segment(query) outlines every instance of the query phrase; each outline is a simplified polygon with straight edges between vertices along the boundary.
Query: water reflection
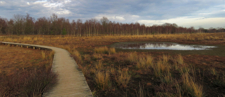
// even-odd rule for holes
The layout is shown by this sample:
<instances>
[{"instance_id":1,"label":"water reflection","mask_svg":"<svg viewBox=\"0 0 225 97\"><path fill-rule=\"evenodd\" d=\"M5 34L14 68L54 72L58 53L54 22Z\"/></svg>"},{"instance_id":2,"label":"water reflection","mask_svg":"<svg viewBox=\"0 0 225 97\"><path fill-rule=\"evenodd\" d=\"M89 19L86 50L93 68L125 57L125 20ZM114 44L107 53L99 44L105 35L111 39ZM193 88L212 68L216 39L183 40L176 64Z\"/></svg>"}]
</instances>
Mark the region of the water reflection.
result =
<instances>
[{"instance_id":1,"label":"water reflection","mask_svg":"<svg viewBox=\"0 0 225 97\"><path fill-rule=\"evenodd\" d=\"M217 46L211 46L195 45L188 45L173 43L160 43L154 42L156 43L130 43L120 44L115 46L116 48L129 49L145 49L160 50L210 50L210 48L214 48Z\"/></svg>"}]
</instances>

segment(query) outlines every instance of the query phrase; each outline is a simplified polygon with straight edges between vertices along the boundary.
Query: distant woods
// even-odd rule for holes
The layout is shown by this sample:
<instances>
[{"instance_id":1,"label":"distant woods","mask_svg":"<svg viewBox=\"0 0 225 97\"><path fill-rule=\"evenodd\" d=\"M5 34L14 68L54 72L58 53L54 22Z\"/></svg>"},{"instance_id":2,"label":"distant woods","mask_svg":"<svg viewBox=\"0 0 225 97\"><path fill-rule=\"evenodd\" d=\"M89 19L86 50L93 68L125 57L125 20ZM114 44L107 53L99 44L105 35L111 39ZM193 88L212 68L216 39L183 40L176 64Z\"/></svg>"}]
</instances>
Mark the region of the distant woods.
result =
<instances>
[{"instance_id":1,"label":"distant woods","mask_svg":"<svg viewBox=\"0 0 225 97\"><path fill-rule=\"evenodd\" d=\"M0 17L0 34L11 35L63 35L84 36L89 36L110 35L139 35L156 34L160 34L164 33L165 34L184 33L188 33L205 32L205 33L210 32L225 32L225 28L216 28L218 29L212 28L208 29L200 28L197 30L192 27L188 28L184 27L180 27L175 24L166 23L161 25L145 26L144 24L134 23L126 24L128 23L122 23L111 21L104 17L99 20L94 19L86 20L84 23L81 19L69 21L69 19L61 18L57 18L59 17L55 14L54 14L48 18L45 17L39 18L36 20L28 14L26 16L20 15L14 15L14 18L9 20Z\"/></svg>"}]
</instances>

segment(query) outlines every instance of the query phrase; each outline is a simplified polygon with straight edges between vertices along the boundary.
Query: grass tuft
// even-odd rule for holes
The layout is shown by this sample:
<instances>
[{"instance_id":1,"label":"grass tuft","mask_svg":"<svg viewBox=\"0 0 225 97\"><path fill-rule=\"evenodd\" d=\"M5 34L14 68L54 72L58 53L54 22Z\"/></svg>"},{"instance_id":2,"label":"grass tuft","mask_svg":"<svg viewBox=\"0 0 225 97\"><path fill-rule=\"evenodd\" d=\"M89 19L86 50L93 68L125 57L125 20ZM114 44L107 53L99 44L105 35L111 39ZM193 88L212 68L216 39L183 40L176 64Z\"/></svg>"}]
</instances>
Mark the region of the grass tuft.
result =
<instances>
[{"instance_id":1,"label":"grass tuft","mask_svg":"<svg viewBox=\"0 0 225 97\"><path fill-rule=\"evenodd\" d=\"M160 78L161 82L168 84L173 83L173 79L170 72L167 73L161 77Z\"/></svg>"},{"instance_id":2,"label":"grass tuft","mask_svg":"<svg viewBox=\"0 0 225 97\"><path fill-rule=\"evenodd\" d=\"M41 52L42 58L43 59L45 59L46 56L44 51Z\"/></svg>"},{"instance_id":3,"label":"grass tuft","mask_svg":"<svg viewBox=\"0 0 225 97\"><path fill-rule=\"evenodd\" d=\"M154 73L156 77L158 77L162 76L163 72L167 71L168 73L169 71L169 66L168 66L164 64L163 63L160 59L153 67Z\"/></svg>"},{"instance_id":4,"label":"grass tuft","mask_svg":"<svg viewBox=\"0 0 225 97\"><path fill-rule=\"evenodd\" d=\"M151 55L149 55L145 57L139 57L138 61L136 67L137 65L137 68L145 71L149 70L149 68L153 66L153 59Z\"/></svg>"},{"instance_id":5,"label":"grass tuft","mask_svg":"<svg viewBox=\"0 0 225 97\"><path fill-rule=\"evenodd\" d=\"M96 70L101 70L103 68L102 61L98 61L98 62L95 66Z\"/></svg>"},{"instance_id":6,"label":"grass tuft","mask_svg":"<svg viewBox=\"0 0 225 97\"><path fill-rule=\"evenodd\" d=\"M128 74L128 69L127 69L124 71L118 70L118 76L115 78L117 83L118 83L118 86L122 86L122 87L126 88L128 83L129 83L129 82L131 78L131 76L132 75Z\"/></svg>"},{"instance_id":7,"label":"grass tuft","mask_svg":"<svg viewBox=\"0 0 225 97\"><path fill-rule=\"evenodd\" d=\"M96 53L105 54L115 54L116 52L115 48L109 48L105 46L104 47L100 47L94 48L94 52Z\"/></svg>"},{"instance_id":8,"label":"grass tuft","mask_svg":"<svg viewBox=\"0 0 225 97\"><path fill-rule=\"evenodd\" d=\"M74 50L73 49L72 54L77 62L80 63L82 63L82 61L83 63L82 58L80 54L77 50Z\"/></svg>"},{"instance_id":9,"label":"grass tuft","mask_svg":"<svg viewBox=\"0 0 225 97\"><path fill-rule=\"evenodd\" d=\"M137 52L133 52L128 55L127 60L131 62L137 62L139 58L137 54Z\"/></svg>"},{"instance_id":10,"label":"grass tuft","mask_svg":"<svg viewBox=\"0 0 225 97\"><path fill-rule=\"evenodd\" d=\"M99 88L103 90L110 89L111 87L110 76L108 72L104 73L100 71L98 71L95 75L95 77L96 75L95 80Z\"/></svg>"},{"instance_id":11,"label":"grass tuft","mask_svg":"<svg viewBox=\"0 0 225 97\"><path fill-rule=\"evenodd\" d=\"M199 85L193 81L193 78L187 73L186 73L182 75L183 86L182 86L185 92L189 94L193 97L202 97L203 95L203 87L200 85Z\"/></svg>"},{"instance_id":12,"label":"grass tuft","mask_svg":"<svg viewBox=\"0 0 225 97\"><path fill-rule=\"evenodd\" d=\"M178 64L182 64L181 65L185 62L183 62L183 58L181 54L180 53L177 57L177 60Z\"/></svg>"}]
</instances>

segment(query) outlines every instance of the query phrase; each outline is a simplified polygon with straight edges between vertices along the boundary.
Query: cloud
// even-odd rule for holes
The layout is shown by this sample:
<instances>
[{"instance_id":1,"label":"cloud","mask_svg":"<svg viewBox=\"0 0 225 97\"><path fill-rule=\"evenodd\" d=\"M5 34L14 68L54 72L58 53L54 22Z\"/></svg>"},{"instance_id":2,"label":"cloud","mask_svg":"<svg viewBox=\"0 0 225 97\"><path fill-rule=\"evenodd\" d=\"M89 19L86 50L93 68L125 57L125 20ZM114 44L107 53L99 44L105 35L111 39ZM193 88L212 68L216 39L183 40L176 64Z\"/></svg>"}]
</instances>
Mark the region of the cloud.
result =
<instances>
[{"instance_id":1,"label":"cloud","mask_svg":"<svg viewBox=\"0 0 225 97\"><path fill-rule=\"evenodd\" d=\"M121 21L125 20L126 19L122 16L117 16L103 15L99 15L94 18L99 20L103 17L107 17L109 20L114 21L118 20Z\"/></svg>"},{"instance_id":2,"label":"cloud","mask_svg":"<svg viewBox=\"0 0 225 97\"><path fill-rule=\"evenodd\" d=\"M127 23L137 22L144 23L147 25L157 24L161 24L165 22L178 23L176 24L184 26L188 26L192 24L198 26L204 25L205 21L210 21L206 19L212 19L217 18L221 20L222 17L225 17L225 5L224 0L178 0L180 1L174 0L0 0L0 10L1 16L9 19L15 14L20 14L24 15L27 13L36 18L43 17L48 17L54 13L56 13L59 17L63 17L68 18L71 20L81 19L83 20L94 18L99 19L105 16L110 20L118 22ZM199 23L195 24L197 20ZM218 20L218 24L222 24L219 22Z\"/></svg>"},{"instance_id":3,"label":"cloud","mask_svg":"<svg viewBox=\"0 0 225 97\"><path fill-rule=\"evenodd\" d=\"M225 18L225 17L215 18L208 18L200 17L196 18L186 17L178 17L180 18L175 18L163 20L139 20L138 22L140 23L147 24L147 26L151 26L155 24L162 25L160 24L169 23L175 23L179 25L180 26L189 27L194 26L196 28L202 27L206 28L215 27L215 28L220 27L225 27L225 22L224 24Z\"/></svg>"},{"instance_id":4,"label":"cloud","mask_svg":"<svg viewBox=\"0 0 225 97\"><path fill-rule=\"evenodd\" d=\"M5 2L4 1L0 1L0 4L5 4Z\"/></svg>"}]
</instances>

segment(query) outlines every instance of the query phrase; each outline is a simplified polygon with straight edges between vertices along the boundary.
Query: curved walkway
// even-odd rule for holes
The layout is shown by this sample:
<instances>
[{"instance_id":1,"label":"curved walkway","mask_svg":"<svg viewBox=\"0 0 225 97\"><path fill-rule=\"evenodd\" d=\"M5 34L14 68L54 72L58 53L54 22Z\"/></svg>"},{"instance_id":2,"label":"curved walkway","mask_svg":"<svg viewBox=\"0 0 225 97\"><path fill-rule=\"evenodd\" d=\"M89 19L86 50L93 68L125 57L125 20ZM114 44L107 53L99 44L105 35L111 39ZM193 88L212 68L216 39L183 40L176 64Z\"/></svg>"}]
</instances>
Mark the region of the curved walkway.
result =
<instances>
[{"instance_id":1,"label":"curved walkway","mask_svg":"<svg viewBox=\"0 0 225 97\"><path fill-rule=\"evenodd\" d=\"M73 58L71 58L69 52L64 49L55 47L38 45L29 44L25 44L8 42L0 42L0 43L5 44L12 45L23 46L29 48L48 49L55 51L52 68L53 72L57 73L58 74L57 83L52 89L43 94L43 97L93 97L90 89L82 72L78 70L78 66L76 62L75 62Z\"/></svg>"}]
</instances>

